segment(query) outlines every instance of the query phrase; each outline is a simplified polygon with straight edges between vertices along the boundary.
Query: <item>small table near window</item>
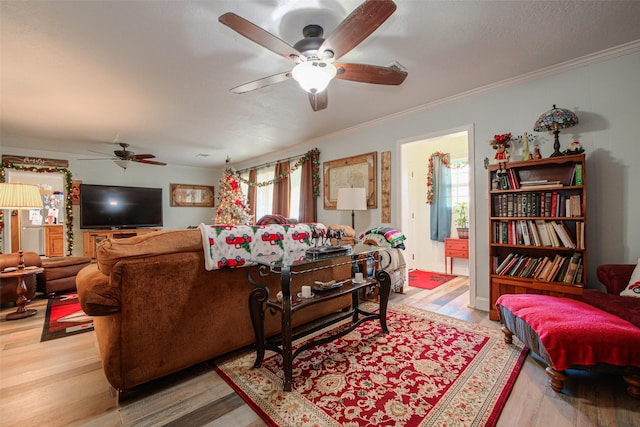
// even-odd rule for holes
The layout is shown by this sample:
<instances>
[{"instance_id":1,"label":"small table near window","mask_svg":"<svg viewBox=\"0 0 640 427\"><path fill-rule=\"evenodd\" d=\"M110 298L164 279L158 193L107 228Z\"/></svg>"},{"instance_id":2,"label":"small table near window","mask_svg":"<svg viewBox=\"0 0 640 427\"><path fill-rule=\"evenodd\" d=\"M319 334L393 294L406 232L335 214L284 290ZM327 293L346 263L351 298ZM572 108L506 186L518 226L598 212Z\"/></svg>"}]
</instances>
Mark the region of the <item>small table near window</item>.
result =
<instances>
[{"instance_id":1,"label":"small table near window","mask_svg":"<svg viewBox=\"0 0 640 427\"><path fill-rule=\"evenodd\" d=\"M460 258L467 259L469 258L468 251L469 247L468 243L468 239L445 238L444 242L445 264L445 274L452 274L452 270L453 258ZM449 271L447 271L447 258L449 258Z\"/></svg>"}]
</instances>

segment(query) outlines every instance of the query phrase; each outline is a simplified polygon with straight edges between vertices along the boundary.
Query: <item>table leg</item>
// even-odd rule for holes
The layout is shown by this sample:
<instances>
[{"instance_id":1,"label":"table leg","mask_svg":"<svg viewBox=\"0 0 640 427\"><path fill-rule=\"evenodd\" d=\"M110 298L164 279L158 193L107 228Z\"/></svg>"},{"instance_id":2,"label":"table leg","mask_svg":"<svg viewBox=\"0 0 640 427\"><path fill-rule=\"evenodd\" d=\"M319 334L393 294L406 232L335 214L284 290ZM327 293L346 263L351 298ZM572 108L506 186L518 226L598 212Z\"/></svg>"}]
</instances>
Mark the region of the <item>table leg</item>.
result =
<instances>
[{"instance_id":1,"label":"table leg","mask_svg":"<svg viewBox=\"0 0 640 427\"><path fill-rule=\"evenodd\" d=\"M27 292L27 287L24 281L24 276L20 276L16 278L18 283L16 290L16 294L18 295L17 301L16 299L17 308L16 312L10 313L6 316L6 320L16 320L25 318L33 316L37 314L37 310L33 309L27 309L26 306L31 301L27 299L25 295Z\"/></svg>"},{"instance_id":2,"label":"table leg","mask_svg":"<svg viewBox=\"0 0 640 427\"><path fill-rule=\"evenodd\" d=\"M283 268L281 271L281 285L283 296L282 305L281 325L282 353L284 380L283 387L284 391L292 391L292 365L293 361L292 338L292 299L290 289L291 272L289 268Z\"/></svg>"},{"instance_id":3,"label":"table leg","mask_svg":"<svg viewBox=\"0 0 640 427\"><path fill-rule=\"evenodd\" d=\"M388 302L390 296L391 286L391 280L390 276L388 272L384 270L379 270L376 274L380 289L379 311L380 315L380 321L381 327L384 333L389 333L389 331L386 323Z\"/></svg>"},{"instance_id":4,"label":"table leg","mask_svg":"<svg viewBox=\"0 0 640 427\"><path fill-rule=\"evenodd\" d=\"M251 291L249 299L249 308L256 341L256 360L254 364L254 368L259 368L264 358L266 345L265 341L264 324L264 302L268 299L269 291L267 287L257 287Z\"/></svg>"}]
</instances>

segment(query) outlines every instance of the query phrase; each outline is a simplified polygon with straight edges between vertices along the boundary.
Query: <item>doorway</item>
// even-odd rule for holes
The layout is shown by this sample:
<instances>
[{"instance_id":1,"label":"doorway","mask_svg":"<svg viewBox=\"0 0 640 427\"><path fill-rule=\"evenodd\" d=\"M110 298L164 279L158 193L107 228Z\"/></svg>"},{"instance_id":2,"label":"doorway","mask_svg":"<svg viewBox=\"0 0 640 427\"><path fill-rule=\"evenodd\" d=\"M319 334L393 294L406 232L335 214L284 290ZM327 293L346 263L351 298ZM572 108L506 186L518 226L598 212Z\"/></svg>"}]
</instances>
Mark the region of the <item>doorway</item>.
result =
<instances>
[{"instance_id":1,"label":"doorway","mask_svg":"<svg viewBox=\"0 0 640 427\"><path fill-rule=\"evenodd\" d=\"M475 202L474 198L475 192L473 165L473 125L451 129L398 141L398 158L400 175L398 192L399 196L399 214L401 221L401 228L407 237L405 256L407 267L444 273L446 271L444 251L444 243L430 240L430 207L426 200L427 187L428 159L435 152L449 153L452 160L466 160L468 166L469 226L469 260L453 259L453 274L465 276L469 276L470 294L470 305L475 306L476 291L475 264L475 231L474 220ZM451 237L457 237L453 223Z\"/></svg>"}]
</instances>

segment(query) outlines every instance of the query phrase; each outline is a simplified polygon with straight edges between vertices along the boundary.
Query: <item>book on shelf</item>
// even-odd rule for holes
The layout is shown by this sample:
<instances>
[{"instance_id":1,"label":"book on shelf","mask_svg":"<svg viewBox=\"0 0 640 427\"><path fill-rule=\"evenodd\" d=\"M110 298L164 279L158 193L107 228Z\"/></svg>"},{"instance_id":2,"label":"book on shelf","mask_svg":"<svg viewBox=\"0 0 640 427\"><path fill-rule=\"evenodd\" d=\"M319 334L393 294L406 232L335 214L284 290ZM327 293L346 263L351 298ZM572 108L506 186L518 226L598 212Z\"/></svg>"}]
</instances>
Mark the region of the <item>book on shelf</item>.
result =
<instances>
[{"instance_id":1,"label":"book on shelf","mask_svg":"<svg viewBox=\"0 0 640 427\"><path fill-rule=\"evenodd\" d=\"M576 245L569 231L563 222L552 222L553 225L561 241L564 246L570 248L575 249Z\"/></svg>"},{"instance_id":2,"label":"book on shelf","mask_svg":"<svg viewBox=\"0 0 640 427\"><path fill-rule=\"evenodd\" d=\"M515 255L514 253L509 253L505 258L494 271L496 275L497 274L500 274L509 263L511 260Z\"/></svg>"},{"instance_id":3,"label":"book on shelf","mask_svg":"<svg viewBox=\"0 0 640 427\"><path fill-rule=\"evenodd\" d=\"M551 267L547 275L541 280L550 281L555 281L552 279L554 279L563 261L564 257L560 256L561 255L556 255L553 262Z\"/></svg>"},{"instance_id":4,"label":"book on shelf","mask_svg":"<svg viewBox=\"0 0 640 427\"><path fill-rule=\"evenodd\" d=\"M523 244L528 245L532 245L531 240L527 223L524 219L519 221L521 231Z\"/></svg>"},{"instance_id":5,"label":"book on shelf","mask_svg":"<svg viewBox=\"0 0 640 427\"><path fill-rule=\"evenodd\" d=\"M531 237L532 244L536 246L540 246L542 245L538 231L534 221L530 220L527 220L527 225L529 229L529 233Z\"/></svg>"},{"instance_id":6,"label":"book on shelf","mask_svg":"<svg viewBox=\"0 0 640 427\"><path fill-rule=\"evenodd\" d=\"M569 262L568 267L565 274L563 278L563 282L568 284L574 283L578 269L581 264L582 259L581 258L581 253L577 252L572 255L572 256Z\"/></svg>"},{"instance_id":7,"label":"book on shelf","mask_svg":"<svg viewBox=\"0 0 640 427\"><path fill-rule=\"evenodd\" d=\"M556 255L554 259L555 260L547 259L542 269L537 277L537 279L541 280L545 280L549 276L550 272L554 265L559 255Z\"/></svg>"},{"instance_id":8,"label":"book on shelf","mask_svg":"<svg viewBox=\"0 0 640 427\"><path fill-rule=\"evenodd\" d=\"M548 256L544 256L544 257L540 259L533 272L532 272L530 277L534 278L538 278L541 272L546 265L546 264L549 260Z\"/></svg>"},{"instance_id":9,"label":"book on shelf","mask_svg":"<svg viewBox=\"0 0 640 427\"><path fill-rule=\"evenodd\" d=\"M552 216L551 215L552 203L552 192L545 192L544 195L545 202L544 205L544 212L543 216L548 217Z\"/></svg>"},{"instance_id":10,"label":"book on shelf","mask_svg":"<svg viewBox=\"0 0 640 427\"><path fill-rule=\"evenodd\" d=\"M583 283L583 279L582 281L583 275L583 270L584 264L581 263L578 267L575 280L574 279L574 283Z\"/></svg>"},{"instance_id":11,"label":"book on shelf","mask_svg":"<svg viewBox=\"0 0 640 427\"><path fill-rule=\"evenodd\" d=\"M542 246L552 246L546 226L544 220L535 220L535 224L539 235Z\"/></svg>"},{"instance_id":12,"label":"book on shelf","mask_svg":"<svg viewBox=\"0 0 640 427\"><path fill-rule=\"evenodd\" d=\"M545 222L545 227L546 227L549 239L551 242L551 246L556 247L561 247L560 242L554 227L553 226L551 221L547 222Z\"/></svg>"},{"instance_id":13,"label":"book on shelf","mask_svg":"<svg viewBox=\"0 0 640 427\"><path fill-rule=\"evenodd\" d=\"M581 163L577 163L575 166L574 173L574 185L578 186L582 186L583 184L583 167Z\"/></svg>"}]
</instances>

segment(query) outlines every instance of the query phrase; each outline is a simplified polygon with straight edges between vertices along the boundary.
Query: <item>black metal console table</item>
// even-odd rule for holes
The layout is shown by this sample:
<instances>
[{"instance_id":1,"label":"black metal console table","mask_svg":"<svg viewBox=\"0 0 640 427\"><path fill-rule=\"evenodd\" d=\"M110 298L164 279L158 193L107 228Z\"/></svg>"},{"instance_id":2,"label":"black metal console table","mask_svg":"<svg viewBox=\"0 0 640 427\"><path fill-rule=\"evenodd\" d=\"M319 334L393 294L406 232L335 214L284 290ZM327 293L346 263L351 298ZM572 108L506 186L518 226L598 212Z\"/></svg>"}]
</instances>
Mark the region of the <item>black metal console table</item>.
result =
<instances>
[{"instance_id":1,"label":"black metal console table","mask_svg":"<svg viewBox=\"0 0 640 427\"><path fill-rule=\"evenodd\" d=\"M280 274L282 298L270 297L268 287L256 283L249 269L248 278L254 288L250 294L249 305L256 341L256 360L253 367L260 367L264 358L265 350L272 350L282 355L283 363L284 381L283 385L284 391L292 391L292 366L294 358L307 348L325 343L346 335L362 323L371 320L379 319L383 332L388 333L386 314L391 285L390 277L383 267L378 266L373 279L367 279L360 283L354 283L351 277L342 279L342 285L334 289L316 293L312 298L303 298L293 297L291 293L291 284L293 276L348 264L355 266L363 261L363 257L373 256L387 248L367 245L356 245L349 254L316 258L305 256L304 252L287 253L283 256L258 256L249 260L260 265L259 273L262 277L272 274ZM292 329L292 316L294 312L350 293L352 297L351 310L320 324L313 328L294 335ZM292 351L292 342L325 327L339 322L350 317L353 321L349 327L329 337L309 342ZM359 308L359 290L372 286L379 286L379 313L370 313ZM279 338L274 340L266 340L264 329L264 318L266 309L281 311L281 333ZM325 260L337 260L331 265L318 265ZM293 266L305 268L292 270Z\"/></svg>"}]
</instances>

